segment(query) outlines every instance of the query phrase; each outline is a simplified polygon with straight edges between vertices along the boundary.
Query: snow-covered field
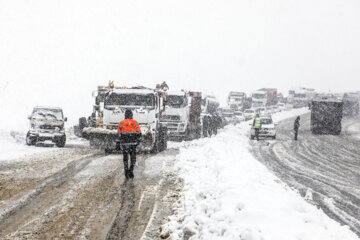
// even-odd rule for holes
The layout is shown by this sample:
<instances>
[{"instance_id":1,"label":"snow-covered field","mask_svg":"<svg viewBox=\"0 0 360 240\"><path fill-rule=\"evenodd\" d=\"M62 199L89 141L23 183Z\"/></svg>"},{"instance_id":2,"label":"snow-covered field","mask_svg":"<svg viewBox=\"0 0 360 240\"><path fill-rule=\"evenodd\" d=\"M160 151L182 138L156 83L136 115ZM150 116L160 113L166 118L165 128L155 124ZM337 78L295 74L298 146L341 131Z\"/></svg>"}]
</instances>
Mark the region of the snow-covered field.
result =
<instances>
[{"instance_id":1,"label":"snow-covered field","mask_svg":"<svg viewBox=\"0 0 360 240\"><path fill-rule=\"evenodd\" d=\"M173 239L192 236L192 239L240 239L249 240L272 239L276 240L305 239L359 239L347 226L342 226L304 199L300 195L278 179L253 157L249 150L251 144L261 144L263 143L249 140L249 123L245 122L237 126L228 126L216 136L209 139L202 139L190 142L173 144L173 147L180 147L180 153L177 157L176 166L184 186L182 196L175 206L175 214L169 217L169 222L162 227L162 235L169 235ZM272 118L276 121L308 112L305 107L275 114Z\"/></svg>"}]
</instances>

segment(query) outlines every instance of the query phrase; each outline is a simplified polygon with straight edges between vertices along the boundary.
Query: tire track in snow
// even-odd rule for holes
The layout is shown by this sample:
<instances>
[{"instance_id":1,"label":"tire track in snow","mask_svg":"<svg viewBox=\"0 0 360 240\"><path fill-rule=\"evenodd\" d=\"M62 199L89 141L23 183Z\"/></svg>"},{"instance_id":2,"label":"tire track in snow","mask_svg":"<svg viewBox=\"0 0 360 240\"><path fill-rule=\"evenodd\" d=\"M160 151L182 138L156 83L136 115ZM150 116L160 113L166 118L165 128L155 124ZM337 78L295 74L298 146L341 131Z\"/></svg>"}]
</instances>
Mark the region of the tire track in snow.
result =
<instances>
[{"instance_id":1,"label":"tire track in snow","mask_svg":"<svg viewBox=\"0 0 360 240\"><path fill-rule=\"evenodd\" d=\"M301 124L301 130L299 133L299 141L296 142L292 140L292 127L294 119L285 120L278 125L278 140L273 142L268 146L254 146L252 150L254 155L277 175L281 179L292 187L299 191L301 195L306 196L311 193L312 197L311 201L320 207L331 217L343 224L349 225L356 234L360 237L360 158L359 160L360 153L359 142L350 136L348 131L344 131L340 136L324 135L312 135L310 131L310 125L309 114L302 115ZM355 121L347 119L343 120L344 129L348 129L347 125L351 125Z\"/></svg>"}]
</instances>

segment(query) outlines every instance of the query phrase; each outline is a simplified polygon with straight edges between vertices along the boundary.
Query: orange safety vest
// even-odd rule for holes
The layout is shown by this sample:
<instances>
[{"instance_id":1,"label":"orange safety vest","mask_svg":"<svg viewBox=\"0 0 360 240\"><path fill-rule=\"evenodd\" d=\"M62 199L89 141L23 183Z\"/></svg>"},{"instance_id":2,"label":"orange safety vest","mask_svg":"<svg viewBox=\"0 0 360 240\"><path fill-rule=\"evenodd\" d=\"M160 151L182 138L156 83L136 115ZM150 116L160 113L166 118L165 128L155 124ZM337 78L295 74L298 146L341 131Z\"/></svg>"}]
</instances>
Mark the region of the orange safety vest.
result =
<instances>
[{"instance_id":1,"label":"orange safety vest","mask_svg":"<svg viewBox=\"0 0 360 240\"><path fill-rule=\"evenodd\" d=\"M118 132L122 133L125 132L141 132L140 127L137 121L133 119L125 119L119 123L118 128Z\"/></svg>"}]
</instances>

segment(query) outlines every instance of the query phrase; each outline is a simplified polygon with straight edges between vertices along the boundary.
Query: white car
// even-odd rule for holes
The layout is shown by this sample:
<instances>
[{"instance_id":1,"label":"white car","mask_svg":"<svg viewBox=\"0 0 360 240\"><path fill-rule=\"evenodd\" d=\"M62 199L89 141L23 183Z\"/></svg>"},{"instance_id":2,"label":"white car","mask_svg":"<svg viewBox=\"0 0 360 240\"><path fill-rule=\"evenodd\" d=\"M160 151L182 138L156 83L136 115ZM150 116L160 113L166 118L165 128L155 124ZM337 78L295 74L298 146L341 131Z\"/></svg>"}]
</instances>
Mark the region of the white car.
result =
<instances>
[{"instance_id":1,"label":"white car","mask_svg":"<svg viewBox=\"0 0 360 240\"><path fill-rule=\"evenodd\" d=\"M236 111L234 112L235 118L236 123L239 123L246 120L245 119L243 112L239 111Z\"/></svg>"},{"instance_id":2,"label":"white car","mask_svg":"<svg viewBox=\"0 0 360 240\"><path fill-rule=\"evenodd\" d=\"M276 124L275 124L270 116L263 116L265 117L260 116L260 119L261 125L259 133L259 137L265 137L263 138L271 137L272 139L276 139ZM250 138L250 139L254 139L255 137L255 130L253 124L254 123L251 123Z\"/></svg>"},{"instance_id":3,"label":"white car","mask_svg":"<svg viewBox=\"0 0 360 240\"><path fill-rule=\"evenodd\" d=\"M278 103L277 105L279 110L282 111L284 111L286 107L284 103Z\"/></svg>"},{"instance_id":4,"label":"white car","mask_svg":"<svg viewBox=\"0 0 360 240\"><path fill-rule=\"evenodd\" d=\"M232 124L236 123L235 120L234 110L233 110L229 108L223 108L221 113L224 119L225 119L225 123L226 125L228 124Z\"/></svg>"},{"instance_id":5,"label":"white car","mask_svg":"<svg viewBox=\"0 0 360 240\"><path fill-rule=\"evenodd\" d=\"M249 120L254 118L256 114L254 109L246 109L244 112L245 121Z\"/></svg>"}]
</instances>

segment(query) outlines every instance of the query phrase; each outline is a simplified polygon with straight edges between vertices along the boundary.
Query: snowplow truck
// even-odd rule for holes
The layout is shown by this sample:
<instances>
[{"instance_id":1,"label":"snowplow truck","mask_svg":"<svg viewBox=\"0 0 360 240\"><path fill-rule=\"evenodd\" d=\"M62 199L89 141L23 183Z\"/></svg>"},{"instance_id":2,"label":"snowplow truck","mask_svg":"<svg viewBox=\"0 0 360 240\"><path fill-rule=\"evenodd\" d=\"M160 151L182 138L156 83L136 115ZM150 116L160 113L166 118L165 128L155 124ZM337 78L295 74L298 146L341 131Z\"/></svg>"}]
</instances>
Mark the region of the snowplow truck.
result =
<instances>
[{"instance_id":1,"label":"snowplow truck","mask_svg":"<svg viewBox=\"0 0 360 240\"><path fill-rule=\"evenodd\" d=\"M117 132L118 125L125 117L125 110L128 109L132 110L134 119L138 122L141 128L141 136L140 143L137 148L137 151L152 152L164 151L167 147L167 127L159 121L165 109L166 97L166 92L159 88L153 89L140 86L129 88L125 87L111 88L106 91L103 95L103 103L99 102L99 107L95 106L97 115L95 125L91 125L82 118L79 119L79 129L83 138L88 139L91 147L96 148L105 149L105 152L120 151L120 139Z\"/></svg>"},{"instance_id":2,"label":"snowplow truck","mask_svg":"<svg viewBox=\"0 0 360 240\"><path fill-rule=\"evenodd\" d=\"M169 139L178 141L195 139L201 137L201 122L200 118L201 110L201 92L181 91L168 91L167 94L167 103L165 107L165 113L160 117L160 122L167 127Z\"/></svg>"},{"instance_id":3,"label":"snowplow truck","mask_svg":"<svg viewBox=\"0 0 360 240\"><path fill-rule=\"evenodd\" d=\"M311 127L311 132L314 134L330 134L339 135L341 132L341 123L343 112L343 101L336 99L330 99L325 98L321 99L312 100L311 105L311 119L310 123Z\"/></svg>"}]
</instances>

